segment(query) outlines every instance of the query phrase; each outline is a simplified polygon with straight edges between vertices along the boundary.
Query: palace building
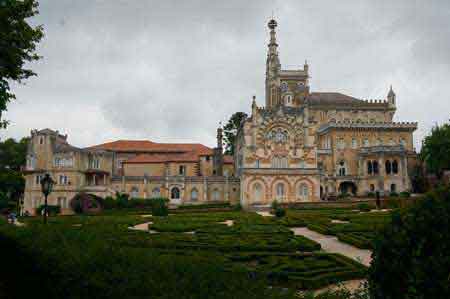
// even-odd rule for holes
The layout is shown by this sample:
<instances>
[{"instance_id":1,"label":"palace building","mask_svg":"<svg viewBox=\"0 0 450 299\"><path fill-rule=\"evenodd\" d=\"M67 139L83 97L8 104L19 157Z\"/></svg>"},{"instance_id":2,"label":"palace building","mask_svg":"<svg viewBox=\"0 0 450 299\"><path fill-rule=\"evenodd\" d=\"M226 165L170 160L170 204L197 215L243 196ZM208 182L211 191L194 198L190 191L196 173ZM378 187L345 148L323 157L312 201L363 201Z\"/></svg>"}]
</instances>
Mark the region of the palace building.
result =
<instances>
[{"instance_id":1,"label":"palace building","mask_svg":"<svg viewBox=\"0 0 450 299\"><path fill-rule=\"evenodd\" d=\"M213 149L201 144L173 143L158 143L146 140L120 140L84 148L74 147L68 143L67 136L49 129L32 131L25 170L26 181L24 209L32 214L41 203L40 180L45 173L49 173L57 183L49 198L50 204L61 206L63 212L71 213L69 201L80 192L91 193L102 197L113 196L117 192L127 193L133 198L168 197L172 204L181 204L226 201L248 207L270 204L274 200L285 203L318 201L335 197L339 194L346 193L359 196L378 191L382 194L410 190L409 173L415 163L416 155L413 146L413 133L418 123L394 122L393 118L396 111L396 96L391 87L385 100L363 100L335 92L311 92L309 81L309 67L307 63L300 69L288 70L282 69L278 53L276 34L277 21L271 19L268 24L270 35L266 65L265 94L265 107L258 107L254 96L250 116L242 122L237 134L234 157L223 155L221 127L217 133L217 147Z\"/></svg>"}]
</instances>

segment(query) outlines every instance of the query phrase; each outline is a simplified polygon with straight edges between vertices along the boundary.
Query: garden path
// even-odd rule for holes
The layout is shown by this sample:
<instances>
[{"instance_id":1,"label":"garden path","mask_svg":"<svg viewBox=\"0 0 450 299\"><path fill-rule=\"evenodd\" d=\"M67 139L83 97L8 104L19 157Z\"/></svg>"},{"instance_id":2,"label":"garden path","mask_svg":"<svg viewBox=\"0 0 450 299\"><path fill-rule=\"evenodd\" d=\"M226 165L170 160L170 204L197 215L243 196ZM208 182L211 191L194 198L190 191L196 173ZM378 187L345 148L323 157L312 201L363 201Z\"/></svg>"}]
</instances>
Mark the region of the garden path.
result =
<instances>
[{"instance_id":1,"label":"garden path","mask_svg":"<svg viewBox=\"0 0 450 299\"><path fill-rule=\"evenodd\" d=\"M157 232L149 229L149 225L154 223L152 222L147 222L132 226L134 227L129 227L130 230L135 230L144 231L148 232L152 234L153 233L159 233Z\"/></svg>"},{"instance_id":2,"label":"garden path","mask_svg":"<svg viewBox=\"0 0 450 299\"><path fill-rule=\"evenodd\" d=\"M315 241L321 244L323 250L327 252L334 253L338 253L353 259L361 263L366 266L370 265L372 259L371 256L372 252L369 250L360 249L340 241L334 236L324 235L311 230L305 227L297 227L295 228L291 228L295 235L301 235L305 237Z\"/></svg>"}]
</instances>

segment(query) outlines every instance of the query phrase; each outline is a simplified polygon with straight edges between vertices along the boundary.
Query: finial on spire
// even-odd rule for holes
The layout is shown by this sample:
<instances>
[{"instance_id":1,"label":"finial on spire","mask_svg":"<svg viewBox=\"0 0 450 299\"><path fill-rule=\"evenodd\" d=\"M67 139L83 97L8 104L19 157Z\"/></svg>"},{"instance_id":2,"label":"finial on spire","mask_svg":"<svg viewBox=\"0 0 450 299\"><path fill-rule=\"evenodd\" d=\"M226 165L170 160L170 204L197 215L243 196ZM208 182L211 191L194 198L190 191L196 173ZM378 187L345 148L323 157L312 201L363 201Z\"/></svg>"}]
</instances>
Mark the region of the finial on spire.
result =
<instances>
[{"instance_id":1,"label":"finial on spire","mask_svg":"<svg viewBox=\"0 0 450 299\"><path fill-rule=\"evenodd\" d=\"M272 18L268 23L268 25L269 29L274 30L277 26L277 21L276 23L275 19Z\"/></svg>"}]
</instances>

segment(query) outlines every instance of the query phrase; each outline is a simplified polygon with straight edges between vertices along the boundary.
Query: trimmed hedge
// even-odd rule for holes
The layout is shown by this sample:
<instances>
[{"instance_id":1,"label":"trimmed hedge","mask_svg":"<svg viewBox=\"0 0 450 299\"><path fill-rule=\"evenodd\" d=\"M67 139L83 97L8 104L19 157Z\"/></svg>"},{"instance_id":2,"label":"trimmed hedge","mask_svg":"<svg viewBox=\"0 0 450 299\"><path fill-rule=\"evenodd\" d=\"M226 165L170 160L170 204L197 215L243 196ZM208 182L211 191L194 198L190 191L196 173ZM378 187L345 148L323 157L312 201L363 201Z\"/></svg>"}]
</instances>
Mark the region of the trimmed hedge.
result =
<instances>
[{"instance_id":1,"label":"trimmed hedge","mask_svg":"<svg viewBox=\"0 0 450 299\"><path fill-rule=\"evenodd\" d=\"M47 205L47 208L48 214L53 216L56 215L60 214L61 210L61 207L56 205ZM36 210L37 215L42 215L43 211L45 207L45 205L40 205Z\"/></svg>"}]
</instances>

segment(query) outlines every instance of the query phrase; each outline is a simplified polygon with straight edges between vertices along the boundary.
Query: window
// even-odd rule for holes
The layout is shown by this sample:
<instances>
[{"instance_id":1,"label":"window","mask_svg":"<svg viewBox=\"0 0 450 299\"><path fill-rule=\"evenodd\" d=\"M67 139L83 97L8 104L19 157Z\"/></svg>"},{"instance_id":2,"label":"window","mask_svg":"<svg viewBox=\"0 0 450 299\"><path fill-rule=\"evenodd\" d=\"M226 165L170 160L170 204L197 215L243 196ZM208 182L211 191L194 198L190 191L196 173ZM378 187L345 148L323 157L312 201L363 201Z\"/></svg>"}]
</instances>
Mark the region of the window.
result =
<instances>
[{"instance_id":1,"label":"window","mask_svg":"<svg viewBox=\"0 0 450 299\"><path fill-rule=\"evenodd\" d=\"M367 171L368 175L371 175L373 172L373 168L372 161L368 161L367 164Z\"/></svg>"},{"instance_id":2,"label":"window","mask_svg":"<svg viewBox=\"0 0 450 299\"><path fill-rule=\"evenodd\" d=\"M396 188L397 190L396 185L397 184L391 184L390 187L390 191L392 192L396 192Z\"/></svg>"},{"instance_id":3,"label":"window","mask_svg":"<svg viewBox=\"0 0 450 299\"><path fill-rule=\"evenodd\" d=\"M281 90L282 92L286 92L288 90L288 86L287 82L282 82L281 85Z\"/></svg>"},{"instance_id":4,"label":"window","mask_svg":"<svg viewBox=\"0 0 450 299\"><path fill-rule=\"evenodd\" d=\"M276 194L278 199L282 199L284 196L285 192L284 188L284 184L282 183L278 183L276 186Z\"/></svg>"},{"instance_id":5,"label":"window","mask_svg":"<svg viewBox=\"0 0 450 299\"><path fill-rule=\"evenodd\" d=\"M299 166L301 168L305 168L306 167L305 162L304 160L301 160Z\"/></svg>"},{"instance_id":6,"label":"window","mask_svg":"<svg viewBox=\"0 0 450 299\"><path fill-rule=\"evenodd\" d=\"M34 156L30 155L27 159L27 168L29 169L33 169L35 168L35 164L36 160Z\"/></svg>"},{"instance_id":7,"label":"window","mask_svg":"<svg viewBox=\"0 0 450 299\"><path fill-rule=\"evenodd\" d=\"M131 198L138 198L139 196L139 191L138 187L135 186L131 188L131 192L130 194Z\"/></svg>"},{"instance_id":8,"label":"window","mask_svg":"<svg viewBox=\"0 0 450 299\"><path fill-rule=\"evenodd\" d=\"M42 175L36 175L35 179L35 183L36 185L40 185L41 179L42 179Z\"/></svg>"},{"instance_id":9,"label":"window","mask_svg":"<svg viewBox=\"0 0 450 299\"><path fill-rule=\"evenodd\" d=\"M385 163L385 170L387 175L391 174L392 167L390 159L389 161L388 159Z\"/></svg>"},{"instance_id":10,"label":"window","mask_svg":"<svg viewBox=\"0 0 450 299\"><path fill-rule=\"evenodd\" d=\"M258 168L260 168L260 162L258 158L255 163L255 167Z\"/></svg>"},{"instance_id":11,"label":"window","mask_svg":"<svg viewBox=\"0 0 450 299\"><path fill-rule=\"evenodd\" d=\"M59 175L59 184L62 185L67 185L68 183L68 177L65 175Z\"/></svg>"},{"instance_id":12,"label":"window","mask_svg":"<svg viewBox=\"0 0 450 299\"><path fill-rule=\"evenodd\" d=\"M89 159L89 168L94 169L99 169L100 167L100 161L98 157L94 157Z\"/></svg>"},{"instance_id":13,"label":"window","mask_svg":"<svg viewBox=\"0 0 450 299\"><path fill-rule=\"evenodd\" d=\"M32 204L32 208L38 208L40 204L40 198L35 197L35 198L32 199L32 203L30 204Z\"/></svg>"},{"instance_id":14,"label":"window","mask_svg":"<svg viewBox=\"0 0 450 299\"><path fill-rule=\"evenodd\" d=\"M363 146L365 147L369 147L370 145L368 137L367 139L366 137L363 141Z\"/></svg>"},{"instance_id":15,"label":"window","mask_svg":"<svg viewBox=\"0 0 450 299\"><path fill-rule=\"evenodd\" d=\"M358 147L358 143L356 139L354 138L352 138L352 148L355 149Z\"/></svg>"},{"instance_id":16,"label":"window","mask_svg":"<svg viewBox=\"0 0 450 299\"><path fill-rule=\"evenodd\" d=\"M398 174L398 164L397 160L394 160L392 163L392 171L394 174Z\"/></svg>"},{"instance_id":17,"label":"window","mask_svg":"<svg viewBox=\"0 0 450 299\"><path fill-rule=\"evenodd\" d=\"M179 168L179 175L185 175L186 168L185 165L180 165Z\"/></svg>"},{"instance_id":18,"label":"window","mask_svg":"<svg viewBox=\"0 0 450 299\"><path fill-rule=\"evenodd\" d=\"M210 159L210 156L206 156L205 159L207 161L211 160Z\"/></svg>"},{"instance_id":19,"label":"window","mask_svg":"<svg viewBox=\"0 0 450 299\"><path fill-rule=\"evenodd\" d=\"M395 144L395 142L393 138L392 137L389 141L389 145L392 146L396 145Z\"/></svg>"},{"instance_id":20,"label":"window","mask_svg":"<svg viewBox=\"0 0 450 299\"><path fill-rule=\"evenodd\" d=\"M288 168L288 164L287 159L286 157L281 157L275 156L272 160L272 168Z\"/></svg>"},{"instance_id":21,"label":"window","mask_svg":"<svg viewBox=\"0 0 450 299\"><path fill-rule=\"evenodd\" d=\"M171 189L171 199L180 199L180 192L179 188L175 187Z\"/></svg>"},{"instance_id":22,"label":"window","mask_svg":"<svg viewBox=\"0 0 450 299\"><path fill-rule=\"evenodd\" d=\"M373 174L379 174L379 166L377 161L373 161L372 163L373 167Z\"/></svg>"},{"instance_id":23,"label":"window","mask_svg":"<svg viewBox=\"0 0 450 299\"><path fill-rule=\"evenodd\" d=\"M67 199L66 197L58 197L57 200L57 205L62 209L66 209L68 208Z\"/></svg>"},{"instance_id":24,"label":"window","mask_svg":"<svg viewBox=\"0 0 450 299\"><path fill-rule=\"evenodd\" d=\"M219 201L220 199L220 193L218 189L214 189L212 195L213 202L214 201Z\"/></svg>"},{"instance_id":25,"label":"window","mask_svg":"<svg viewBox=\"0 0 450 299\"><path fill-rule=\"evenodd\" d=\"M44 138L42 137L40 137L39 141L39 145L40 143L42 145L44 142Z\"/></svg>"},{"instance_id":26,"label":"window","mask_svg":"<svg viewBox=\"0 0 450 299\"><path fill-rule=\"evenodd\" d=\"M405 139L401 138L400 139L400 145L404 147L406 146L406 142Z\"/></svg>"},{"instance_id":27,"label":"window","mask_svg":"<svg viewBox=\"0 0 450 299\"><path fill-rule=\"evenodd\" d=\"M255 183L253 187L253 193L254 201L257 202L261 202L262 198L262 188L260 184L259 183Z\"/></svg>"},{"instance_id":28,"label":"window","mask_svg":"<svg viewBox=\"0 0 450 299\"><path fill-rule=\"evenodd\" d=\"M156 187L152 190L152 198L156 198L160 197L160 188Z\"/></svg>"},{"instance_id":29,"label":"window","mask_svg":"<svg viewBox=\"0 0 450 299\"><path fill-rule=\"evenodd\" d=\"M123 167L123 162L126 160L124 159L118 159L117 162L117 166L116 164L117 168L118 169L122 169Z\"/></svg>"},{"instance_id":30,"label":"window","mask_svg":"<svg viewBox=\"0 0 450 299\"><path fill-rule=\"evenodd\" d=\"M303 200L304 200L308 199L309 195L309 192L308 185L304 184L301 184L299 187L298 193L299 191L299 197Z\"/></svg>"},{"instance_id":31,"label":"window","mask_svg":"<svg viewBox=\"0 0 450 299\"><path fill-rule=\"evenodd\" d=\"M374 184L370 184L370 191L373 192L375 191L375 185Z\"/></svg>"},{"instance_id":32,"label":"window","mask_svg":"<svg viewBox=\"0 0 450 299\"><path fill-rule=\"evenodd\" d=\"M383 142L381 138L378 138L377 140L377 144L375 145L379 146L383 145Z\"/></svg>"},{"instance_id":33,"label":"window","mask_svg":"<svg viewBox=\"0 0 450 299\"><path fill-rule=\"evenodd\" d=\"M198 192L196 188L195 188L191 190L191 201L197 201L198 199Z\"/></svg>"},{"instance_id":34,"label":"window","mask_svg":"<svg viewBox=\"0 0 450 299\"><path fill-rule=\"evenodd\" d=\"M346 168L345 161L340 161L338 169L338 175L341 176L346 176Z\"/></svg>"}]
</instances>

